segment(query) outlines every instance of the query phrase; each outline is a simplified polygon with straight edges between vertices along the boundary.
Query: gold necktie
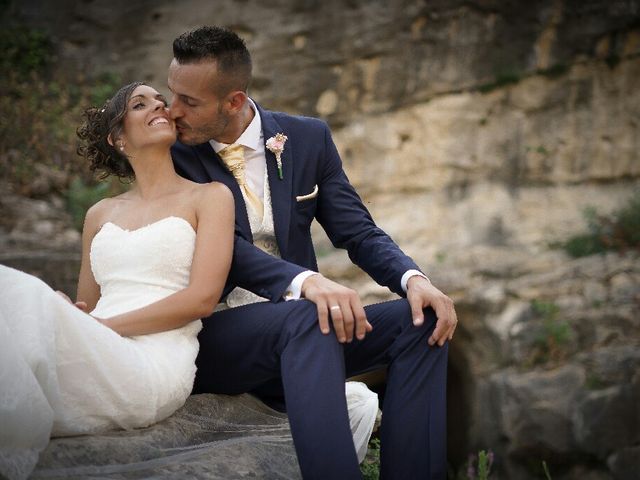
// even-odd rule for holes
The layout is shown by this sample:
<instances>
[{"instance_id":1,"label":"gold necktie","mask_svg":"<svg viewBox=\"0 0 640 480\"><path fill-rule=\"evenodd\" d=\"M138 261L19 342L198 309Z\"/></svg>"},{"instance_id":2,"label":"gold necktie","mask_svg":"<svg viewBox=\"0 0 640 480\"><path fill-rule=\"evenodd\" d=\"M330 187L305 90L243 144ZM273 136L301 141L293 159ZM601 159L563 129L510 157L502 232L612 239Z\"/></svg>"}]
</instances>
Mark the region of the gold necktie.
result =
<instances>
[{"instance_id":1,"label":"gold necktie","mask_svg":"<svg viewBox=\"0 0 640 480\"><path fill-rule=\"evenodd\" d=\"M262 219L264 210L263 201L250 189L246 181L245 170L244 147L238 144L233 144L226 147L218 153L221 158L229 170L236 180L240 188L244 195L247 202Z\"/></svg>"}]
</instances>

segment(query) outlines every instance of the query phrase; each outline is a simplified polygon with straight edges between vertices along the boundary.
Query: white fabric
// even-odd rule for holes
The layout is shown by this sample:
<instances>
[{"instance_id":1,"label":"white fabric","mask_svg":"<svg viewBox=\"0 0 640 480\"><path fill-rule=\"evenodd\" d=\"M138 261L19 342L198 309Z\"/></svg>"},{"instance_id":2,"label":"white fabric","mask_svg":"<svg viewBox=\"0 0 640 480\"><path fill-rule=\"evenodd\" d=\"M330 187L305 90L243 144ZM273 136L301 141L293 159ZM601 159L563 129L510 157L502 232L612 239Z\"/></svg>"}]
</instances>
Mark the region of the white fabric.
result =
<instances>
[{"instance_id":1,"label":"white fabric","mask_svg":"<svg viewBox=\"0 0 640 480\"><path fill-rule=\"evenodd\" d=\"M361 382L349 381L345 385L347 403L350 425L359 462L362 463L366 455L368 448L368 443L373 430L378 412L378 395L369 390L365 384Z\"/></svg>"},{"instance_id":2,"label":"white fabric","mask_svg":"<svg viewBox=\"0 0 640 480\"><path fill-rule=\"evenodd\" d=\"M38 455L46 446L50 436L84 434L118 428L128 429L147 426L171 415L190 395L196 370L195 365L201 321L194 321L179 329L136 337L122 337L63 299L39 279L0 265L0 475L12 479L26 478L37 462ZM168 217L139 229L127 231L111 223L106 223L93 239L90 256L93 273L101 289L101 298L91 315L104 318L142 307L166 297L188 285L196 235L190 224L182 218Z\"/></svg>"},{"instance_id":3,"label":"white fabric","mask_svg":"<svg viewBox=\"0 0 640 480\"><path fill-rule=\"evenodd\" d=\"M424 278L428 281L430 282L429 278L421 272L417 270L414 269L406 271L401 278L401 287L406 294L407 290L407 284L409 279L413 276L420 276Z\"/></svg>"},{"instance_id":4,"label":"white fabric","mask_svg":"<svg viewBox=\"0 0 640 480\"><path fill-rule=\"evenodd\" d=\"M309 277L313 275L317 275L319 273L312 271L303 271L294 278L289 286L285 292L284 299L287 301L300 299L302 294L302 286L305 280Z\"/></svg>"}]
</instances>

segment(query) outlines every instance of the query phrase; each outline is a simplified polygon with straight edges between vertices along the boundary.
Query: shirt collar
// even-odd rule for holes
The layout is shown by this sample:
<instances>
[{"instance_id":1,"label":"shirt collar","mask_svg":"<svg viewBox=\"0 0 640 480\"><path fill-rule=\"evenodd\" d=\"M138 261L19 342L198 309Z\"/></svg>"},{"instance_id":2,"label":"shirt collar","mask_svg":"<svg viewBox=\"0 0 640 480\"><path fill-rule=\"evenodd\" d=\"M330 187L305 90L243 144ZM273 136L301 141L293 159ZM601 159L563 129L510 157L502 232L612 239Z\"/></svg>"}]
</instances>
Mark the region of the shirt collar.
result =
<instances>
[{"instance_id":1,"label":"shirt collar","mask_svg":"<svg viewBox=\"0 0 640 480\"><path fill-rule=\"evenodd\" d=\"M248 102L254 113L253 119L238 139L234 143L242 145L252 150L258 150L262 147L263 149L262 141L263 135L260 115L254 102L248 97ZM216 153L218 153L230 144L227 144L218 142L212 139L209 142Z\"/></svg>"}]
</instances>

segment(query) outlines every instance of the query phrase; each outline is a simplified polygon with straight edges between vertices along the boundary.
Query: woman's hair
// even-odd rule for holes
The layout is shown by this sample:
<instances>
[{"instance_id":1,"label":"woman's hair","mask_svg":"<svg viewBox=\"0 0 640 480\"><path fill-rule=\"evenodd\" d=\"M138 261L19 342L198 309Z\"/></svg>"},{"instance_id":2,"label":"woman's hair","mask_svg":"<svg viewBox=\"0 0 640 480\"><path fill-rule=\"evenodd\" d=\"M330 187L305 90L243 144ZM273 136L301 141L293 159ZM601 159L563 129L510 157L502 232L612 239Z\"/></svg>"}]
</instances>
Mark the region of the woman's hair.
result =
<instances>
[{"instance_id":1,"label":"woman's hair","mask_svg":"<svg viewBox=\"0 0 640 480\"><path fill-rule=\"evenodd\" d=\"M99 173L99 178L103 179L113 174L121 179L131 180L135 177L134 172L126 156L116 147L115 143L122 133L124 120L126 115L128 102L134 90L139 86L145 84L142 82L134 82L120 88L111 99L107 100L102 108L91 107L84 111L85 120L77 130L77 134L80 140L77 153L89 160L91 170ZM109 136L114 144L109 144Z\"/></svg>"}]
</instances>

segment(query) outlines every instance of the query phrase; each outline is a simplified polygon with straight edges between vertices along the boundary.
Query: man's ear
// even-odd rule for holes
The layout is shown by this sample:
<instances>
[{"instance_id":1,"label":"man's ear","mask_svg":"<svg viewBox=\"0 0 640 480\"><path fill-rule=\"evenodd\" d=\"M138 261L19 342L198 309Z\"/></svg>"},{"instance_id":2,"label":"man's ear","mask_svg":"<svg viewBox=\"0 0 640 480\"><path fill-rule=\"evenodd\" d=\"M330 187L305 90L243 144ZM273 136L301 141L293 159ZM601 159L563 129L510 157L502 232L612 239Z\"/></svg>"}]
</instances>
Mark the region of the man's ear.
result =
<instances>
[{"instance_id":1,"label":"man's ear","mask_svg":"<svg viewBox=\"0 0 640 480\"><path fill-rule=\"evenodd\" d=\"M226 98L226 102L228 109L228 114L236 114L241 111L245 104L248 98L246 93L242 91L233 91L228 94Z\"/></svg>"}]
</instances>

